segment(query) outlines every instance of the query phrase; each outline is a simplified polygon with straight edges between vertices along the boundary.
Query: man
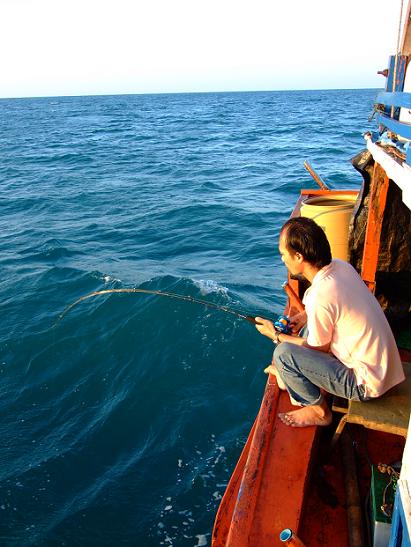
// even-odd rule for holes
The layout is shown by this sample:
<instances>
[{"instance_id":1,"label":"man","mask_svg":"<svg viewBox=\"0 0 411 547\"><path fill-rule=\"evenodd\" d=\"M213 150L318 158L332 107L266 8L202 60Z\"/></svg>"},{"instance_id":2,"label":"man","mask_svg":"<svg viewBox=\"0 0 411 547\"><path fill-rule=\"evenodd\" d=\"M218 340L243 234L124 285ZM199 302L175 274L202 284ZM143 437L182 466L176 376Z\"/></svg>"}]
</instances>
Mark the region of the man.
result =
<instances>
[{"instance_id":1,"label":"man","mask_svg":"<svg viewBox=\"0 0 411 547\"><path fill-rule=\"evenodd\" d=\"M297 333L306 325L308 332L307 337L277 333L272 322L258 317L256 327L259 332L271 339L277 344L269 371L276 375L279 387L288 391L292 403L303 408L278 415L286 425L297 427L316 425L328 425L332 419L323 391L353 400L363 401L380 396L405 378L401 361L392 331L378 302L351 265L339 259L331 260L330 246L324 232L313 220L303 217L295 217L285 223L280 233L279 252L292 278L306 278L311 284L304 296L305 311L291 318L292 332Z\"/></svg>"}]
</instances>

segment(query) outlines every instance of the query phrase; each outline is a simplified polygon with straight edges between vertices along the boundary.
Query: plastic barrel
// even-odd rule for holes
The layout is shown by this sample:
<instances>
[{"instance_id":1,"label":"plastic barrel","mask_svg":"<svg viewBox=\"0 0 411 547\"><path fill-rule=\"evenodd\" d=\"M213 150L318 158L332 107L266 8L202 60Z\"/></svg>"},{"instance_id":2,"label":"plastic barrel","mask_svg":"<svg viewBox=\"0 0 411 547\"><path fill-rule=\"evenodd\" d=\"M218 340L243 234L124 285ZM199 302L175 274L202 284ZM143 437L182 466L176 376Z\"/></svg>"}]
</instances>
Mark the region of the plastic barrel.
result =
<instances>
[{"instance_id":1,"label":"plastic barrel","mask_svg":"<svg viewBox=\"0 0 411 547\"><path fill-rule=\"evenodd\" d=\"M302 204L300 214L305 217L311 218L324 230L330 244L332 257L344 260L348 260L348 231L349 225L356 199L356 195L343 194L336 196L322 196L310 197L304 200Z\"/></svg>"}]
</instances>

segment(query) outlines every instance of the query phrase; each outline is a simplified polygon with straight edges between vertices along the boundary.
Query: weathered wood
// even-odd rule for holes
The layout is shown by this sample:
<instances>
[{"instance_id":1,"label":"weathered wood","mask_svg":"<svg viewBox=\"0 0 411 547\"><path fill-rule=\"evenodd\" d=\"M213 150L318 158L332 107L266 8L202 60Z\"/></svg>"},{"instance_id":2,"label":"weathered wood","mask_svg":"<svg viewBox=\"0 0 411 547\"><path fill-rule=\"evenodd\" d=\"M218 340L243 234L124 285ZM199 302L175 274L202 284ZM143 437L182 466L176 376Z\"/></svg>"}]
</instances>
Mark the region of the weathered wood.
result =
<instances>
[{"instance_id":1,"label":"weathered wood","mask_svg":"<svg viewBox=\"0 0 411 547\"><path fill-rule=\"evenodd\" d=\"M406 437L407 435L411 406L411 363L403 362L404 370L406 377L405 381L391 389L385 394L378 398L364 402L353 401L349 401L348 406L348 411L343 415L337 428L334 434L331 445L333 448L338 441L346 423L351 423L361 425L369 429L400 435Z\"/></svg>"},{"instance_id":2,"label":"weathered wood","mask_svg":"<svg viewBox=\"0 0 411 547\"><path fill-rule=\"evenodd\" d=\"M279 390L275 380L272 384L269 378L256 422L222 500L215 523L212 539L212 547L272 547L283 545L278 536L284 528L290 528L301 534L299 528L312 460L318 427L292 428L283 424L278 416L278 412L288 412L293 408L286 392Z\"/></svg>"},{"instance_id":3,"label":"weathered wood","mask_svg":"<svg viewBox=\"0 0 411 547\"><path fill-rule=\"evenodd\" d=\"M375 294L388 318L392 322L402 322L409 317L411 297L411 215L409 210L403 202L401 189L391 180L388 187L385 211L382 222L379 255L377 265ZM366 149L352 159L352 164L361 174L363 178L363 183L353 214L349 229L349 260L359 273L362 269L362 262L370 196L371 183L374 171L374 161L370 153Z\"/></svg>"},{"instance_id":4,"label":"weathered wood","mask_svg":"<svg viewBox=\"0 0 411 547\"><path fill-rule=\"evenodd\" d=\"M370 197L368 207L368 220L366 230L362 263L361 276L371 291L375 293L375 278L379 255L381 234L383 220L385 209L389 183L389 179L384 170L379 164L374 164L374 169L373 173Z\"/></svg>"},{"instance_id":5,"label":"weathered wood","mask_svg":"<svg viewBox=\"0 0 411 547\"><path fill-rule=\"evenodd\" d=\"M308 161L304 161L304 166L310 174L320 187L323 190L329 190L328 186L326 184L321 178L314 170L311 166Z\"/></svg>"},{"instance_id":6,"label":"weathered wood","mask_svg":"<svg viewBox=\"0 0 411 547\"><path fill-rule=\"evenodd\" d=\"M344 469L345 488L346 492L347 519L349 538L349 547L363 547L365 544L362 523L362 506L359 491L357 472L357 465L353 448L352 443L346 434L342 439L342 457Z\"/></svg>"},{"instance_id":7,"label":"weathered wood","mask_svg":"<svg viewBox=\"0 0 411 547\"><path fill-rule=\"evenodd\" d=\"M404 20L406 23L404 26L400 48L401 53L404 55L411 55L411 27L410 23L411 17L411 1L408 5L407 12Z\"/></svg>"}]
</instances>

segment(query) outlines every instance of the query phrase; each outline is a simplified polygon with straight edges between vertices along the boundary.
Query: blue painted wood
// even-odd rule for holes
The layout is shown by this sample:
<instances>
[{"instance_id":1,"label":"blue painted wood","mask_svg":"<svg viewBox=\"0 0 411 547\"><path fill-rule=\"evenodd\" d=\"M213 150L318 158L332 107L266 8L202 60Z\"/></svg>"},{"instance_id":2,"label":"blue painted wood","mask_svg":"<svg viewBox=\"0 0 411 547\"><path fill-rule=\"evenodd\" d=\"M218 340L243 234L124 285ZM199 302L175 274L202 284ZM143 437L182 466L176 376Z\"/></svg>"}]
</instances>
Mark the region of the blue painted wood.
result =
<instances>
[{"instance_id":1,"label":"blue painted wood","mask_svg":"<svg viewBox=\"0 0 411 547\"><path fill-rule=\"evenodd\" d=\"M395 55L389 56L389 71L388 76L386 82L386 91L390 92L395 91L402 91L404 83L406 69L407 63L407 56L399 55L397 63L397 73L395 89L393 89L393 79L395 63Z\"/></svg>"},{"instance_id":2,"label":"blue painted wood","mask_svg":"<svg viewBox=\"0 0 411 547\"><path fill-rule=\"evenodd\" d=\"M393 514L392 518L391 527L390 539L388 547L397 547L401 545L400 543L402 535L402 528L403 528L399 510L398 506L400 502L398 492L397 492L395 500Z\"/></svg>"},{"instance_id":3,"label":"blue painted wood","mask_svg":"<svg viewBox=\"0 0 411 547\"><path fill-rule=\"evenodd\" d=\"M379 113L376 118L378 123L384 125L388 129L393 132L402 137L411 140L411 125L406 124L402 123L383 114Z\"/></svg>"},{"instance_id":4,"label":"blue painted wood","mask_svg":"<svg viewBox=\"0 0 411 547\"><path fill-rule=\"evenodd\" d=\"M397 490L395 501L391 527L391 531L390 540L388 547L411 547L410 536L410 531L408 528L399 490Z\"/></svg>"},{"instance_id":5,"label":"blue painted wood","mask_svg":"<svg viewBox=\"0 0 411 547\"><path fill-rule=\"evenodd\" d=\"M406 70L407 66L407 57L405 56L399 55L397 61L396 73L395 86L393 86L394 73L395 63L396 56L394 55L389 57L389 71L388 76L386 80L386 85L385 90L388 92L399 92L403 91ZM387 115L391 114L390 113L390 109L387 105L384 110ZM396 116L398 119L398 114Z\"/></svg>"},{"instance_id":6,"label":"blue painted wood","mask_svg":"<svg viewBox=\"0 0 411 547\"><path fill-rule=\"evenodd\" d=\"M386 106L403 107L411 109L411 93L399 92L381 92L376 96L375 104L382 104Z\"/></svg>"}]
</instances>

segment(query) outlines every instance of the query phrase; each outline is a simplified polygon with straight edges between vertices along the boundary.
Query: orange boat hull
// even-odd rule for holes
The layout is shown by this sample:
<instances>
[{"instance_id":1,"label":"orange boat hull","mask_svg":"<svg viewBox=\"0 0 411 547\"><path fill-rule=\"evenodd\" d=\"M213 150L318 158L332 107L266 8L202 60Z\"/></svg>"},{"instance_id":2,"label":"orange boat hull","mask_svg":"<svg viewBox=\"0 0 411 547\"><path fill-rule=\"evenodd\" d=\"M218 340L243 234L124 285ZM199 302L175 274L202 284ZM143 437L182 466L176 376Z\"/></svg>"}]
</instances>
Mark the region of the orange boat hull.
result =
<instances>
[{"instance_id":1,"label":"orange boat hull","mask_svg":"<svg viewBox=\"0 0 411 547\"><path fill-rule=\"evenodd\" d=\"M314 451L317 431L317 427L299 428L291 428L283 424L277 414L292 409L287 393L280 391L273 377L270 376L259 413L228 486L218 511L215 522L212 541L213 547L271 547L282 544L278 536L285 527L298 531L302 513L304 496L309 476L309 470Z\"/></svg>"}]
</instances>

